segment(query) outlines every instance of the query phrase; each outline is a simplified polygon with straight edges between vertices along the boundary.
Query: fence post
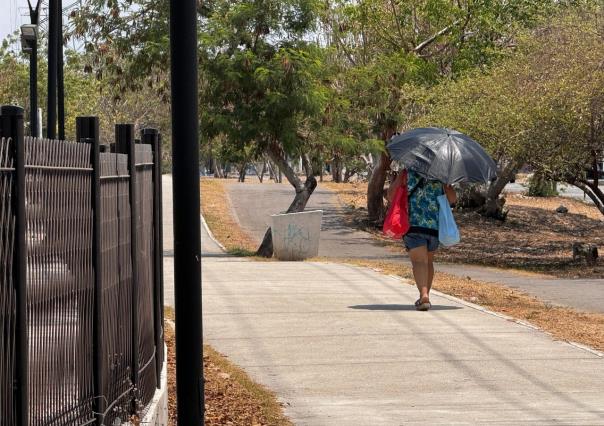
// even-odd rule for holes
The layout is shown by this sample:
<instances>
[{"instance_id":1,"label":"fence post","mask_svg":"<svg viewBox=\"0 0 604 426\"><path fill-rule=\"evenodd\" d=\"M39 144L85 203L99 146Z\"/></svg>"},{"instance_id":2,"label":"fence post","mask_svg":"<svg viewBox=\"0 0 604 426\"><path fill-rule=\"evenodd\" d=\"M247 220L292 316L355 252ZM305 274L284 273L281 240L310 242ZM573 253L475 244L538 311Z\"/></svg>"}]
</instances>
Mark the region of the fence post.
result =
<instances>
[{"instance_id":1,"label":"fence post","mask_svg":"<svg viewBox=\"0 0 604 426\"><path fill-rule=\"evenodd\" d=\"M106 408L104 376L105 368L104 362L101 330L103 317L102 306L102 256L101 235L102 229L101 225L102 217L100 185L100 150L99 121L98 117L76 117L76 140L81 143L89 143L91 147L91 164L92 170L91 189L93 220L92 255L92 261L94 273L93 356L94 392L94 411L97 415L98 424L102 424Z\"/></svg>"},{"instance_id":2,"label":"fence post","mask_svg":"<svg viewBox=\"0 0 604 426\"><path fill-rule=\"evenodd\" d=\"M154 269L154 324L156 355L156 386L159 390L161 386L161 376L163 361L163 316L162 271L161 264L163 261L163 246L161 236L162 223L161 208L161 153L159 145L159 133L157 129L151 128L141 129L141 143L150 145L154 154L153 160L154 164L152 173L153 191L153 225L154 257L153 261Z\"/></svg>"},{"instance_id":3,"label":"fence post","mask_svg":"<svg viewBox=\"0 0 604 426\"><path fill-rule=\"evenodd\" d=\"M0 137L12 139L11 149L13 149L15 174L15 182L12 195L13 211L15 215L15 238L13 270L13 276L17 302L16 347L17 351L16 362L16 381L14 389L15 393L17 424L21 426L28 426L28 413L29 409L28 400L28 345L27 310L26 263L27 249L25 236L26 230L25 199L25 151L24 128L24 111L21 107L5 105L0 108Z\"/></svg>"},{"instance_id":4,"label":"fence post","mask_svg":"<svg viewBox=\"0 0 604 426\"><path fill-rule=\"evenodd\" d=\"M130 124L116 124L115 129L115 152L128 154L128 161L130 192L131 242L132 282L132 302L133 306L132 313L132 380L135 391L134 410L138 413L139 385L139 357L138 342L139 338L138 327L138 288L139 284L138 277L138 249L137 228L140 221L139 212L137 201L136 168L136 149L134 133L134 125Z\"/></svg>"}]
</instances>

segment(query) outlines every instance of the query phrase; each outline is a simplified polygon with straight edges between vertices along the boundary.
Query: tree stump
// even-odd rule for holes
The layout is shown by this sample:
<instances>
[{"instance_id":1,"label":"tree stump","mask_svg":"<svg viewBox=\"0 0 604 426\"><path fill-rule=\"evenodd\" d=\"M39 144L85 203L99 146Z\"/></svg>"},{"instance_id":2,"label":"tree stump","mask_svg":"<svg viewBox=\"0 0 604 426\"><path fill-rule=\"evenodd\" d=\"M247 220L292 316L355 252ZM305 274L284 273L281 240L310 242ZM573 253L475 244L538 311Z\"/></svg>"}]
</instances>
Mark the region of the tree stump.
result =
<instances>
[{"instance_id":1,"label":"tree stump","mask_svg":"<svg viewBox=\"0 0 604 426\"><path fill-rule=\"evenodd\" d=\"M583 243L579 242L575 242L573 245L573 260L576 261L579 259L585 259L586 263L591 266L595 265L599 256L598 247L594 244Z\"/></svg>"}]
</instances>

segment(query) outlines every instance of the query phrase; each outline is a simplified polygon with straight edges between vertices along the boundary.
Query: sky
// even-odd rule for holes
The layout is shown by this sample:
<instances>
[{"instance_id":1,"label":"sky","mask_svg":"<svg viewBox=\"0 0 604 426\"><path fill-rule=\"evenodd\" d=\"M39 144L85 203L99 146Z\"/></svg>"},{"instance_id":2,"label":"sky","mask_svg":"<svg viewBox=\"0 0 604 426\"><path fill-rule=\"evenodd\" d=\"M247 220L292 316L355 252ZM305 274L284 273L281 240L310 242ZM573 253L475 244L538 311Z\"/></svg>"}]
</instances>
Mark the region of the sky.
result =
<instances>
[{"instance_id":1,"label":"sky","mask_svg":"<svg viewBox=\"0 0 604 426\"><path fill-rule=\"evenodd\" d=\"M19 29L22 24L29 23L29 15L28 11L27 0L0 0L0 40L2 40L17 29ZM32 0L32 5L35 5L36 0Z\"/></svg>"}]
</instances>

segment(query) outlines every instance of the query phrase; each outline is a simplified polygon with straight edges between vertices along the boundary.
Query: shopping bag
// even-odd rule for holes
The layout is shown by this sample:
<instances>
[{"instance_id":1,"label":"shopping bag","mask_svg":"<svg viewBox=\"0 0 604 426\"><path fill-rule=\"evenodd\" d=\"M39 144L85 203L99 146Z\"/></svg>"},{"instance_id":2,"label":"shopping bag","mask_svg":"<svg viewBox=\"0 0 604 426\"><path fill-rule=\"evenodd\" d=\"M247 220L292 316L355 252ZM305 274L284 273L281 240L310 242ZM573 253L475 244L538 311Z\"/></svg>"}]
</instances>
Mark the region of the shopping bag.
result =
<instances>
[{"instance_id":1,"label":"shopping bag","mask_svg":"<svg viewBox=\"0 0 604 426\"><path fill-rule=\"evenodd\" d=\"M383 227L383 231L385 235L393 239L401 239L408 231L410 227L408 209L408 195L407 180L405 175L403 183L396 191L394 198L387 213Z\"/></svg>"},{"instance_id":2,"label":"shopping bag","mask_svg":"<svg viewBox=\"0 0 604 426\"><path fill-rule=\"evenodd\" d=\"M452 246L458 244L460 241L460 234L457 226L455 222L451 207L446 195L438 195L439 211L439 242L445 246Z\"/></svg>"}]
</instances>

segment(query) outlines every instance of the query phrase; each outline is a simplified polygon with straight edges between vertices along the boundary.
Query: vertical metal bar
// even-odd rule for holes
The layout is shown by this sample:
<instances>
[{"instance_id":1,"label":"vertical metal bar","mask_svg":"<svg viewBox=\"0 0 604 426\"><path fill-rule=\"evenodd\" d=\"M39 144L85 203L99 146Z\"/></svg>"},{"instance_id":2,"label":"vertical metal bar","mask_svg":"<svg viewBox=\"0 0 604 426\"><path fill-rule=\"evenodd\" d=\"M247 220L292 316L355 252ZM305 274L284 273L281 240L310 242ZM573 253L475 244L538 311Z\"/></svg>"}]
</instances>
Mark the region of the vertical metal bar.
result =
<instances>
[{"instance_id":1,"label":"vertical metal bar","mask_svg":"<svg viewBox=\"0 0 604 426\"><path fill-rule=\"evenodd\" d=\"M63 32L63 11L62 0L57 0L57 34L56 38L57 46L57 91L58 113L58 140L65 140L65 125L64 78Z\"/></svg>"},{"instance_id":2,"label":"vertical metal bar","mask_svg":"<svg viewBox=\"0 0 604 426\"><path fill-rule=\"evenodd\" d=\"M57 110L57 66L58 54L57 49L58 45L57 41L58 19L57 0L49 0L48 12L49 16L48 49L48 73L47 114L47 138L52 139L56 138Z\"/></svg>"},{"instance_id":3,"label":"vertical metal bar","mask_svg":"<svg viewBox=\"0 0 604 426\"><path fill-rule=\"evenodd\" d=\"M162 135L159 133L158 138L156 152L156 157L159 159L157 164L160 181L157 190L159 209L159 215L160 225L158 229L160 253L159 252L160 258L159 266L160 272L160 299L162 304L161 315L161 322L162 330L165 330L164 311L163 307L164 299L164 271L163 252L164 248L163 241L163 184L161 179L163 167L162 161L163 157L162 144Z\"/></svg>"},{"instance_id":4,"label":"vertical metal bar","mask_svg":"<svg viewBox=\"0 0 604 426\"><path fill-rule=\"evenodd\" d=\"M38 132L38 117L37 106L38 102L37 95L37 40L32 42L32 50L30 54L30 134L32 137L36 137Z\"/></svg>"},{"instance_id":5,"label":"vertical metal bar","mask_svg":"<svg viewBox=\"0 0 604 426\"><path fill-rule=\"evenodd\" d=\"M173 182L174 207L175 291L177 403L179 421L186 425L202 425L204 417L202 350L202 329L200 219L198 115L197 35L197 0L170 0L171 88L172 92Z\"/></svg>"},{"instance_id":6,"label":"vertical metal bar","mask_svg":"<svg viewBox=\"0 0 604 426\"><path fill-rule=\"evenodd\" d=\"M131 232L132 286L132 365L132 381L135 388L135 398L138 399L138 393L140 387L139 376L139 354L138 343L139 339L138 326L138 289L139 285L138 278L139 273L137 228L140 218L137 202L136 167L136 150L134 132L134 125L130 124L117 124L115 127L115 134L116 152L128 154L128 166L130 178L129 182L130 186ZM138 408L138 404L134 400L134 406L135 412Z\"/></svg>"},{"instance_id":7,"label":"vertical metal bar","mask_svg":"<svg viewBox=\"0 0 604 426\"><path fill-rule=\"evenodd\" d=\"M93 219L92 238L92 259L94 286L93 342L94 405L94 411L97 415L98 425L103 423L103 414L106 409L106 401L104 377L105 377L104 350L102 343L102 324L103 314L102 310L103 292L101 232L102 214L100 180L100 154L101 150L99 132L99 117L76 117L76 141L91 144L91 165L92 169L91 190Z\"/></svg>"},{"instance_id":8,"label":"vertical metal bar","mask_svg":"<svg viewBox=\"0 0 604 426\"><path fill-rule=\"evenodd\" d=\"M163 260L163 248L160 237L160 230L162 226L160 207L161 200L160 196L161 180L161 152L159 146L159 133L157 129L149 128L141 130L141 139L142 143L151 145L152 150L154 154L153 160L154 164L152 173L153 191L153 229L154 233L153 237L154 257L153 261L154 273L154 330L156 353L156 386L159 390L161 386L161 375L163 359L163 325L162 320L163 300L161 297L161 269L160 265Z\"/></svg>"},{"instance_id":9,"label":"vertical metal bar","mask_svg":"<svg viewBox=\"0 0 604 426\"><path fill-rule=\"evenodd\" d=\"M16 408L18 425L23 426L28 425L28 413L29 409L28 398L28 338L27 315L26 261L27 251L25 236L26 229L25 194L25 152L24 129L24 110L16 106L1 106L0 111L0 137L11 138L12 142L11 146L14 151L15 183L12 196L13 210L16 216L15 231L15 255L13 265L13 273L17 302L16 345L17 349L15 395L17 404Z\"/></svg>"},{"instance_id":10,"label":"vertical metal bar","mask_svg":"<svg viewBox=\"0 0 604 426\"><path fill-rule=\"evenodd\" d=\"M38 120L38 103L37 80L37 76L38 66L37 62L38 48L38 38L32 42L32 49L30 55L30 134L33 138L38 136L38 129L40 124ZM37 2L35 8L34 8L28 3L30 15L30 20L31 24L38 25L39 9L41 2Z\"/></svg>"}]
</instances>

